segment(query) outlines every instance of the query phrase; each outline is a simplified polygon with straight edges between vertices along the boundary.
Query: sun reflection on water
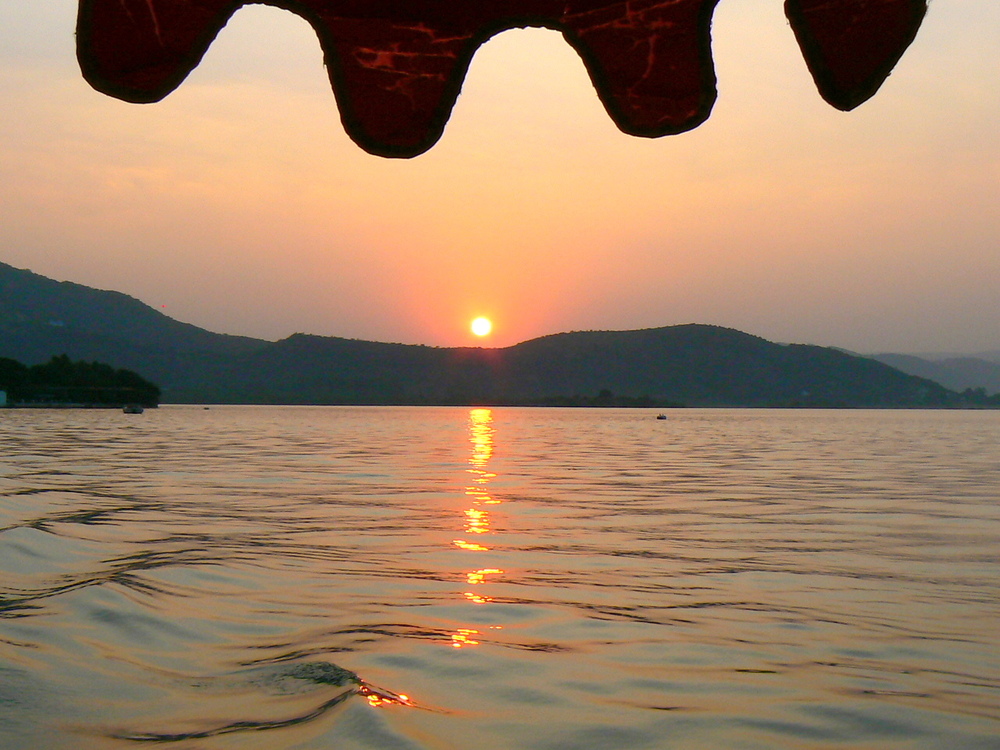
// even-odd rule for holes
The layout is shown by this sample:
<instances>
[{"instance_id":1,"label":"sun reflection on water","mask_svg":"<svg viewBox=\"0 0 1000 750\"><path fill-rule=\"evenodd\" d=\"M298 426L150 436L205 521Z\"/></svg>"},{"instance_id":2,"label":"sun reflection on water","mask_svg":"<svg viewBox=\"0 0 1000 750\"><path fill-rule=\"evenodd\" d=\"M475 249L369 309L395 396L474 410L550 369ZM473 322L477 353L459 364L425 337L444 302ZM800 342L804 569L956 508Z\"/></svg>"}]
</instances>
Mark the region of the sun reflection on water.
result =
<instances>
[{"instance_id":1,"label":"sun reflection on water","mask_svg":"<svg viewBox=\"0 0 1000 750\"><path fill-rule=\"evenodd\" d=\"M404 694L397 694L362 683L357 690L358 694L364 697L372 707L381 707L395 705L399 705L414 706L415 704L409 696Z\"/></svg>"},{"instance_id":2,"label":"sun reflection on water","mask_svg":"<svg viewBox=\"0 0 1000 750\"><path fill-rule=\"evenodd\" d=\"M463 509L463 530L466 534L479 536L480 540L494 533L491 521L491 506L500 505L501 501L493 497L487 486L498 475L488 469L488 464L494 453L494 438L493 413L491 409L477 408L469 411L469 439L472 445L467 472L472 475L471 485L466 488L465 494L473 506ZM459 628L451 635L451 647L462 648L479 645L480 631L472 628ZM465 573L467 584L471 587L479 587L487 583L489 576L503 575L504 571L498 568L480 566ZM487 552L491 548L483 544L455 538L453 545L467 552ZM476 605L491 603L494 599L478 590L468 590L463 592L464 599ZM498 625L489 629L500 629Z\"/></svg>"},{"instance_id":3,"label":"sun reflection on water","mask_svg":"<svg viewBox=\"0 0 1000 750\"><path fill-rule=\"evenodd\" d=\"M486 465L492 456L493 450L493 443L492 410L487 408L478 408L470 410L470 440L473 445L473 452L470 462L475 468L480 469Z\"/></svg>"},{"instance_id":4,"label":"sun reflection on water","mask_svg":"<svg viewBox=\"0 0 1000 750\"><path fill-rule=\"evenodd\" d=\"M488 484L497 477L496 473L488 470L488 465L495 451L492 409L476 408L469 411L469 438L472 448L466 471L472 476L464 494L471 506L462 509L462 531L468 535L478 537L479 541L470 541L464 538L453 539L451 544L464 552L479 554L490 551L490 547L481 543L494 533L491 515L494 506L500 505L502 501L492 496ZM488 585L491 577L503 575L505 571L499 568L479 565L465 572L465 582L472 590L462 591L462 599L474 605L491 604L495 600L481 590ZM397 705L415 706L414 702L406 695L398 695L363 684L358 691L372 707L387 707ZM450 634L449 645L454 649L470 648L481 645L482 630L465 626L457 627ZM478 625L485 631L498 631L503 629L500 625Z\"/></svg>"},{"instance_id":5,"label":"sun reflection on water","mask_svg":"<svg viewBox=\"0 0 1000 750\"><path fill-rule=\"evenodd\" d=\"M503 574L504 570L493 568L485 568L474 571L467 572L467 583L470 585L479 585L485 582L488 575ZM467 600L477 604L483 604L493 601L492 597L467 590L464 595Z\"/></svg>"},{"instance_id":6,"label":"sun reflection on water","mask_svg":"<svg viewBox=\"0 0 1000 750\"><path fill-rule=\"evenodd\" d=\"M494 574L501 574L505 571L493 568L483 569L467 573L467 580L470 585L474 585L484 583L486 576Z\"/></svg>"},{"instance_id":7,"label":"sun reflection on water","mask_svg":"<svg viewBox=\"0 0 1000 750\"><path fill-rule=\"evenodd\" d=\"M488 551L489 548L479 544L470 542L463 540L457 539L453 541L454 545L464 550L471 551Z\"/></svg>"},{"instance_id":8,"label":"sun reflection on water","mask_svg":"<svg viewBox=\"0 0 1000 750\"><path fill-rule=\"evenodd\" d=\"M460 648L479 645L479 641L472 637L479 635L479 631L474 629L469 629L461 628L455 633L451 635L453 648Z\"/></svg>"},{"instance_id":9,"label":"sun reflection on water","mask_svg":"<svg viewBox=\"0 0 1000 750\"><path fill-rule=\"evenodd\" d=\"M480 534L488 533L490 529L488 511L475 508L465 509L466 521L465 531L469 533Z\"/></svg>"}]
</instances>

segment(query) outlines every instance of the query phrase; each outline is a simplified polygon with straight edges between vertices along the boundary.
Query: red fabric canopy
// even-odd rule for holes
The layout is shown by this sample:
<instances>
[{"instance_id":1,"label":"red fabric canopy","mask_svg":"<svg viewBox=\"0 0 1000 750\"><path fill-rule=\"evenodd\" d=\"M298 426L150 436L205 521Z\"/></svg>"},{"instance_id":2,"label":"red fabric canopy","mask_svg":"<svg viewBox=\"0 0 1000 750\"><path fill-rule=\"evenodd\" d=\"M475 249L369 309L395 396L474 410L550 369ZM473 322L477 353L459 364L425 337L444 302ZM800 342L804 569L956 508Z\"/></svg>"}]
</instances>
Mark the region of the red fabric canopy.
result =
<instances>
[{"instance_id":1,"label":"red fabric canopy","mask_svg":"<svg viewBox=\"0 0 1000 750\"><path fill-rule=\"evenodd\" d=\"M558 29L582 57L602 102L619 128L629 134L652 137L687 131L707 120L716 97L715 76L710 46L711 21L717 0L344 0L262 0L266 4L287 9L307 19L319 36L344 126L353 140L370 152L385 156L414 156L430 148L440 138L475 50L489 37L508 28L530 26ZM246 0L81 0L78 19L78 56L85 78L98 90L131 102L156 102L175 89L198 64L216 35ZM850 110L874 94L915 36L926 11L926 0L786 0L785 10L822 96L838 108Z\"/></svg>"}]
</instances>

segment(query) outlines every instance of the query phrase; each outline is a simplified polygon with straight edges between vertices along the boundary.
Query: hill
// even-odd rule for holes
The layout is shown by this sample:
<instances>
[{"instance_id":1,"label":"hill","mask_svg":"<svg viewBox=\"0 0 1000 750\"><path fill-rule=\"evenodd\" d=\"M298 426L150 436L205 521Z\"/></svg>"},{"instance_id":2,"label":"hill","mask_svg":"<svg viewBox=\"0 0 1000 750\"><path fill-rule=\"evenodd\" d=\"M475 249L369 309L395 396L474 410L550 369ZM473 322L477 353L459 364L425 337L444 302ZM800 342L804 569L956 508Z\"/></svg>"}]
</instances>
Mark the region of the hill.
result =
<instances>
[{"instance_id":1,"label":"hill","mask_svg":"<svg viewBox=\"0 0 1000 750\"><path fill-rule=\"evenodd\" d=\"M645 398L644 403L677 403L712 406L935 406L959 403L957 394L932 381L904 373L884 363L825 347L777 344L736 330L704 325L686 325L631 331L594 331L554 334L502 349L449 348L383 343L296 334L277 342L217 334L172 319L126 295L53 280L0 263L0 355L34 364L62 354L78 360L99 360L139 372L162 385L164 402L315 404L436 404L569 403L616 403Z\"/></svg>"},{"instance_id":2,"label":"hill","mask_svg":"<svg viewBox=\"0 0 1000 750\"><path fill-rule=\"evenodd\" d=\"M41 364L56 355L66 354L72 359L114 363L115 367L136 370L157 383L171 383L174 388L192 378L199 382L212 373L226 370L232 358L266 345L270 342L244 337L218 334L172 319L138 300L116 291L105 291L70 282L58 282L32 272L0 263L0 354L30 364Z\"/></svg>"},{"instance_id":3,"label":"hill","mask_svg":"<svg viewBox=\"0 0 1000 750\"><path fill-rule=\"evenodd\" d=\"M936 383L910 376L881 363L823 347L778 344L731 329L702 325L686 325L633 331L564 333L543 337L503 349L454 348L448 349L354 341L297 334L247 356L238 401L337 403L544 403L553 396L594 395L604 391L631 398L646 396L657 402L678 402L691 405L788 406L892 406L943 405L954 401L954 394Z\"/></svg>"},{"instance_id":4,"label":"hill","mask_svg":"<svg viewBox=\"0 0 1000 750\"><path fill-rule=\"evenodd\" d=\"M884 353L873 355L873 358L909 374L933 380L953 390L959 391L981 388L990 393L1000 393L1000 362L988 359L993 353L988 353L975 357L951 357L940 359L929 359L913 355Z\"/></svg>"}]
</instances>

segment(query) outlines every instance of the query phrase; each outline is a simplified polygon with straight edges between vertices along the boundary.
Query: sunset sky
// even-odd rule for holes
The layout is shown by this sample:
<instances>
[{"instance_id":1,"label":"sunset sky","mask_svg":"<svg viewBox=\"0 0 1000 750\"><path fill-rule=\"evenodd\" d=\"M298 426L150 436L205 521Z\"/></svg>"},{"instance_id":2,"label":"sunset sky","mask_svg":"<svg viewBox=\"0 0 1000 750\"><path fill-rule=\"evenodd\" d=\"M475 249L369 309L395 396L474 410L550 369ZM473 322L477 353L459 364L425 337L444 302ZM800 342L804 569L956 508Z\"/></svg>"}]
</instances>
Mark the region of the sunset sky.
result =
<instances>
[{"instance_id":1,"label":"sunset sky","mask_svg":"<svg viewBox=\"0 0 1000 750\"><path fill-rule=\"evenodd\" d=\"M712 30L719 98L709 122L686 134L650 140L623 135L606 115L577 56L557 32L535 29L506 31L479 49L442 140L426 154L408 161L369 156L344 135L314 32L302 18L277 9L255 5L238 11L199 67L174 94L156 105L130 105L94 92L81 77L75 57L75 0L0 0L0 261L54 278L127 293L177 319L215 331L278 339L296 332L443 346L475 344L468 323L480 314L494 321L487 345L502 346L562 330L645 328L686 323L722 324L777 341L831 345L863 352L979 352L1000 349L1000 1L934 0L918 37L876 97L849 114L833 109L819 97L777 0L720 0Z\"/></svg>"}]
</instances>

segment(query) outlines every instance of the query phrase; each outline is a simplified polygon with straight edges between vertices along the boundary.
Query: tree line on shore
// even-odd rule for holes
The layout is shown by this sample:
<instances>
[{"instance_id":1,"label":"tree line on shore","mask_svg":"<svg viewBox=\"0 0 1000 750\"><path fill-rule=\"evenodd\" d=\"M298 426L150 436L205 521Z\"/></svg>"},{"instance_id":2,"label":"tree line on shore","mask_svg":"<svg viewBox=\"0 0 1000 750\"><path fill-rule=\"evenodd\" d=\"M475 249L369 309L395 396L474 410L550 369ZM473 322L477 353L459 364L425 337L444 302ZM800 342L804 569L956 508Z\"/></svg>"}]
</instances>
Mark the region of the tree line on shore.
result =
<instances>
[{"instance_id":1,"label":"tree line on shore","mask_svg":"<svg viewBox=\"0 0 1000 750\"><path fill-rule=\"evenodd\" d=\"M0 390L5 392L8 405L49 405L122 406L130 404L152 407L159 405L160 388L133 371L115 368L102 362L72 361L66 354L54 356L46 363L28 366L14 359L0 357Z\"/></svg>"}]
</instances>

